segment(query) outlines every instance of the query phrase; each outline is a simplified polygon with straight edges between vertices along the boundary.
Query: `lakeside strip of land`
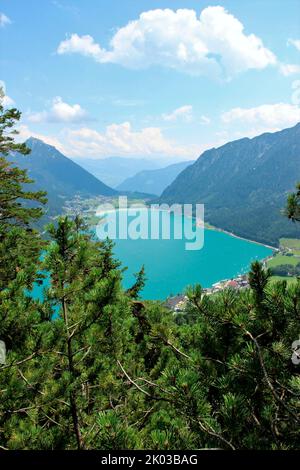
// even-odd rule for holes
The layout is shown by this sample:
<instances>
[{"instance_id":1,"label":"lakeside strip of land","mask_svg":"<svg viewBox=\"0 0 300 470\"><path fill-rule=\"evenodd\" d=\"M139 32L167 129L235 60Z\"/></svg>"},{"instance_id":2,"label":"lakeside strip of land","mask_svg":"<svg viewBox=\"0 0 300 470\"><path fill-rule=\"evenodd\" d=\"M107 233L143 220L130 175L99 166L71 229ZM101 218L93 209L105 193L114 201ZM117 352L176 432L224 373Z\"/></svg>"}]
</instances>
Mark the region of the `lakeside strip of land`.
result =
<instances>
[{"instance_id":1,"label":"lakeside strip of land","mask_svg":"<svg viewBox=\"0 0 300 470\"><path fill-rule=\"evenodd\" d=\"M216 231L224 233L236 238L252 243L263 246L270 249L275 251L279 251L278 247L266 244L265 243L250 239L243 237L227 230L217 227L214 226L208 223L204 223L204 227L207 229Z\"/></svg>"}]
</instances>

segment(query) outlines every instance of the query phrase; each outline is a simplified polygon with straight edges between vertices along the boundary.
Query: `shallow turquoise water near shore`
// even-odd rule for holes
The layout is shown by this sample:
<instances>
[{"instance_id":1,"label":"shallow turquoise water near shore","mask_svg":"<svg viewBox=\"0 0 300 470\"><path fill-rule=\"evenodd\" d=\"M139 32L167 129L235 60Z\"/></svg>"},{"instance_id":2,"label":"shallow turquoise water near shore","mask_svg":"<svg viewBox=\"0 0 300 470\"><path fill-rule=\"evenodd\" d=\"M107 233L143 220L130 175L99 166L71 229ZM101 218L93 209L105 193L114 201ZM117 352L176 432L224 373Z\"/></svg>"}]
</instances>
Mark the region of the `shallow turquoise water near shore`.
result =
<instances>
[{"instance_id":1,"label":"shallow turquoise water near shore","mask_svg":"<svg viewBox=\"0 0 300 470\"><path fill-rule=\"evenodd\" d=\"M190 251L185 249L186 240L182 239L158 240L147 239L129 240L115 240L115 255L122 262L122 266L128 268L124 275L124 288L129 287L134 281L134 273L138 272L144 263L146 272L147 282L142 294L143 299L164 299L168 296L183 292L188 285L199 283L204 287L209 287L214 283L220 280L233 278L239 274L247 272L253 260L260 260L272 254L272 250L268 247L244 240L216 230L204 229L204 244L203 249ZM171 226L175 227L183 223L181 216L171 215ZM195 231L203 229L194 226Z\"/></svg>"},{"instance_id":2,"label":"shallow turquoise water near shore","mask_svg":"<svg viewBox=\"0 0 300 470\"><path fill-rule=\"evenodd\" d=\"M122 261L122 266L128 266L124 276L124 287L129 287L134 281L133 273L137 272L144 263L148 280L142 294L143 299L163 299L172 294L182 293L188 285L199 283L204 287L210 287L213 283L225 279L231 279L239 274L248 272L252 260L260 260L272 254L272 250L264 246L242 240L224 233L211 230L205 230L205 243L203 249L196 251L186 251L181 240L120 240L116 242L115 251L117 258Z\"/></svg>"},{"instance_id":3,"label":"shallow turquoise water near shore","mask_svg":"<svg viewBox=\"0 0 300 470\"><path fill-rule=\"evenodd\" d=\"M141 296L144 299L154 300L155 299L162 300L171 295L183 292L187 286L199 283L204 287L210 287L213 283L225 279L230 279L248 271L252 261L262 259L272 254L272 250L268 247L244 240L216 230L204 229L204 245L202 249L190 251L185 249L186 239L159 239L115 240L114 256L121 261L123 267L128 267L123 276L123 284L126 289L135 282L134 274L140 270L141 266L145 266L147 281ZM172 215L171 222L173 228L183 223L182 217ZM35 287L33 294L36 297L42 298L42 287ZM203 230L199 228L194 226L194 230ZM161 236L161 228L158 232ZM172 236L174 230L170 230Z\"/></svg>"}]
</instances>

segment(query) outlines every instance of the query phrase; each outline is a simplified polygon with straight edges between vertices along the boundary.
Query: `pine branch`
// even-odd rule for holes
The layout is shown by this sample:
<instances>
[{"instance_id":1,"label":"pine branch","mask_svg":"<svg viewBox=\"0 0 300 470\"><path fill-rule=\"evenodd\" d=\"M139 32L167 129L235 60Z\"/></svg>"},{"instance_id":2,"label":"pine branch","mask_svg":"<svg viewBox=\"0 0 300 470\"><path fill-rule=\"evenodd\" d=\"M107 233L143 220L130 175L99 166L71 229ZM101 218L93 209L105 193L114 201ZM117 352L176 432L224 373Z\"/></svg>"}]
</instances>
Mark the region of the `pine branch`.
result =
<instances>
[{"instance_id":1,"label":"pine branch","mask_svg":"<svg viewBox=\"0 0 300 470\"><path fill-rule=\"evenodd\" d=\"M265 366L260 346L258 342L249 331L245 330L246 335L249 336L254 343L257 349L259 359L260 363L263 373L264 376L268 386L271 391L272 394L276 400L294 419L297 423L300 423L300 419L299 418L280 397L277 393L270 379Z\"/></svg>"}]
</instances>

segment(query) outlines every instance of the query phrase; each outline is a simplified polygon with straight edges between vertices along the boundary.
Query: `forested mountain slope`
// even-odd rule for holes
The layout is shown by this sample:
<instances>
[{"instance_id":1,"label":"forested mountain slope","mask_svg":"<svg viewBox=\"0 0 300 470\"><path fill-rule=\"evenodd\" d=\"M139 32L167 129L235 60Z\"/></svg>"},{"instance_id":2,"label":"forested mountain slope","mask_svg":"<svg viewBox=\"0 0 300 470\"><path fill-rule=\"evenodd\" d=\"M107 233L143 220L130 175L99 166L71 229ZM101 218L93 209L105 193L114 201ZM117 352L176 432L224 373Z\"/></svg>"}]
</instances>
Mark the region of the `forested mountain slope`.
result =
<instances>
[{"instance_id":1,"label":"forested mountain slope","mask_svg":"<svg viewBox=\"0 0 300 470\"><path fill-rule=\"evenodd\" d=\"M60 213L63 204L66 199L71 199L75 196L80 195L85 197L102 195L111 196L118 192L106 185L70 159L66 157L54 147L49 145L38 139L32 138L27 140L26 145L31 149L31 153L25 156L18 153L11 153L10 160L18 165L18 167L28 170L28 176L34 180L33 188L46 190L48 199L48 212L52 215L56 215Z\"/></svg>"},{"instance_id":2,"label":"forested mountain slope","mask_svg":"<svg viewBox=\"0 0 300 470\"><path fill-rule=\"evenodd\" d=\"M194 164L185 169L161 195L160 201L168 203L205 203L205 220L216 226L233 232L244 237L271 244L277 244L280 237L285 236L293 237L299 235L299 230L285 219L282 215L287 193L292 190L296 181L300 179L300 123L294 127L274 133L266 133L252 139L244 138L204 152Z\"/></svg>"}]
</instances>

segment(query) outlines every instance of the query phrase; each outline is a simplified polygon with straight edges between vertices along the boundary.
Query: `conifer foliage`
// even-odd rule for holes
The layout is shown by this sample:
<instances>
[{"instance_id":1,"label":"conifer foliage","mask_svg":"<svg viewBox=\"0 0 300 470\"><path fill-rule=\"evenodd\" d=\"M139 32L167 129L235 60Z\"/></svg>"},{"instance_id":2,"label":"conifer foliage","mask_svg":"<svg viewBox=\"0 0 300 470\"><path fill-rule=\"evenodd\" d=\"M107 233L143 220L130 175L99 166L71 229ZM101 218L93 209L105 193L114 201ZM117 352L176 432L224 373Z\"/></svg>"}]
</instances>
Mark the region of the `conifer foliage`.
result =
<instances>
[{"instance_id":1,"label":"conifer foliage","mask_svg":"<svg viewBox=\"0 0 300 470\"><path fill-rule=\"evenodd\" d=\"M31 227L41 214L45 195L26 190L29 180L25 172L7 161L6 157L16 151L26 156L28 149L14 140L14 126L21 116L17 109L7 110L0 106L0 338L5 345L7 354L0 366L0 449L199 449L206 448L237 449L298 449L300 437L300 365L292 361L292 345L300 336L300 280L288 287L286 282L271 282L269 272L258 262L253 263L249 278L250 288L239 291L228 289L215 295L206 295L198 285L188 289L188 302L185 312L173 314L159 302L142 301L139 296L145 282L145 271L142 267L133 286L126 291L122 287L122 270L113 255L113 247L111 241L97 242L79 217L72 219L62 216L47 227L47 236L42 236ZM289 197L288 212L293 220L298 220L299 201ZM36 283L42 283L46 279L43 298L38 300L30 292Z\"/></svg>"}]
</instances>

